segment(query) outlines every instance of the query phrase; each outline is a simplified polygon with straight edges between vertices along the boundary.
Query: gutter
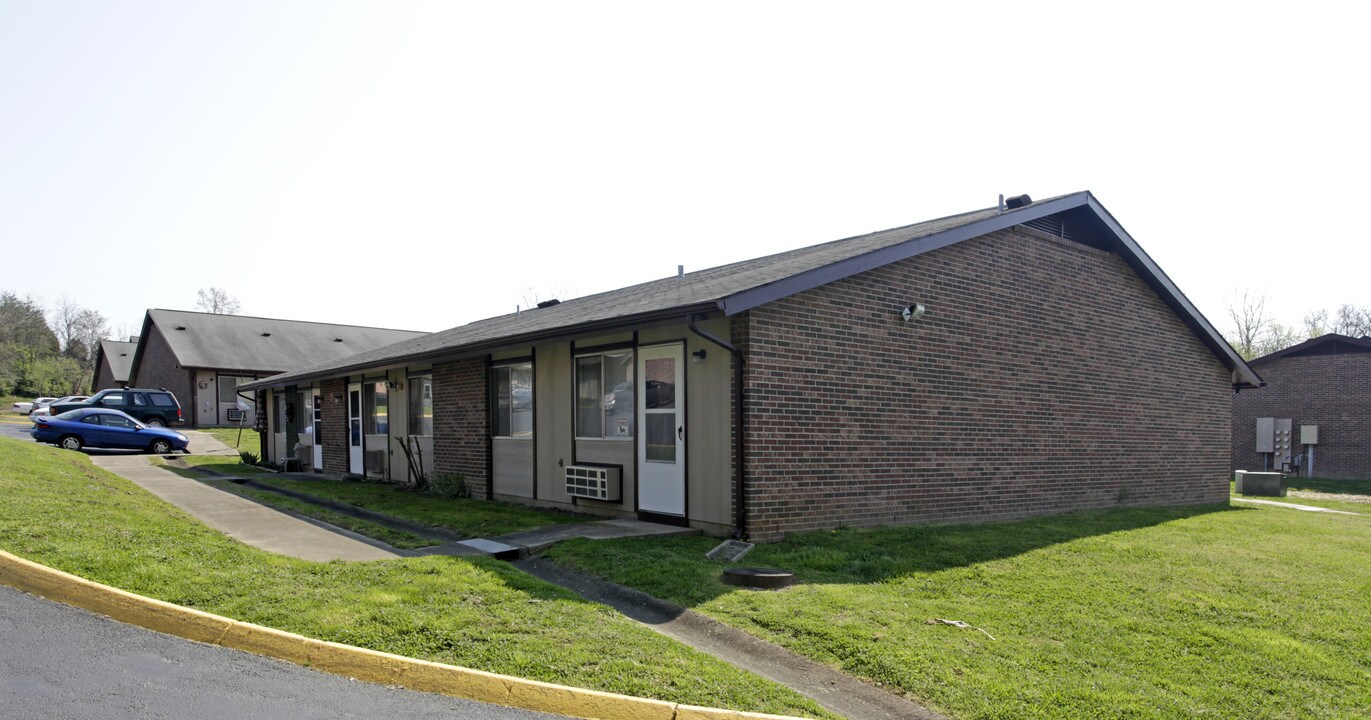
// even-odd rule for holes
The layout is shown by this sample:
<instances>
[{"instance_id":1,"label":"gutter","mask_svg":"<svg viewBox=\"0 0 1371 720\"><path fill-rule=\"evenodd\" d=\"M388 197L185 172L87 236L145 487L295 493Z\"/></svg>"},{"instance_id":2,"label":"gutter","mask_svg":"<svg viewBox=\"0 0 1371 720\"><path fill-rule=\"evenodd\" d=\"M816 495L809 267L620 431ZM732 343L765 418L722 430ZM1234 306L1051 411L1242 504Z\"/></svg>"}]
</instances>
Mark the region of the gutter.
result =
<instances>
[{"instance_id":1,"label":"gutter","mask_svg":"<svg viewBox=\"0 0 1371 720\"><path fill-rule=\"evenodd\" d=\"M694 334L725 349L732 355L734 362L733 396L734 458L734 485L735 493L733 538L742 540L746 535L746 512L744 486L745 432L745 417L743 401L744 371L744 356L741 350L732 344L701 329L697 326L694 314L687 316L688 329Z\"/></svg>"}]
</instances>

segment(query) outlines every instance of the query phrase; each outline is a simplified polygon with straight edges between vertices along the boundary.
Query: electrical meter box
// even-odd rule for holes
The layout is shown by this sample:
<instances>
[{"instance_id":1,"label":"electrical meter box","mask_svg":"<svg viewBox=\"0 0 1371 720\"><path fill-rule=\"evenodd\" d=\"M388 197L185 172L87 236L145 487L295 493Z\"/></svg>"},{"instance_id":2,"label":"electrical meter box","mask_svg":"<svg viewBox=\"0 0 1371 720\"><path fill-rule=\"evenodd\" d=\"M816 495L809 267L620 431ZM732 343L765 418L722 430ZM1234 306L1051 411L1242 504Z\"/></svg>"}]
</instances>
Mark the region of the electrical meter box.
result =
<instances>
[{"instance_id":1,"label":"electrical meter box","mask_svg":"<svg viewBox=\"0 0 1371 720\"><path fill-rule=\"evenodd\" d=\"M1300 444L1305 445L1313 445L1318 444L1318 425L1302 425L1300 428Z\"/></svg>"},{"instance_id":2,"label":"electrical meter box","mask_svg":"<svg viewBox=\"0 0 1371 720\"><path fill-rule=\"evenodd\" d=\"M1256 423L1256 452L1261 453L1270 453L1272 457L1272 467L1278 469L1291 462L1294 449L1294 440L1292 436L1293 424L1291 419L1271 418L1257 418Z\"/></svg>"}]
</instances>

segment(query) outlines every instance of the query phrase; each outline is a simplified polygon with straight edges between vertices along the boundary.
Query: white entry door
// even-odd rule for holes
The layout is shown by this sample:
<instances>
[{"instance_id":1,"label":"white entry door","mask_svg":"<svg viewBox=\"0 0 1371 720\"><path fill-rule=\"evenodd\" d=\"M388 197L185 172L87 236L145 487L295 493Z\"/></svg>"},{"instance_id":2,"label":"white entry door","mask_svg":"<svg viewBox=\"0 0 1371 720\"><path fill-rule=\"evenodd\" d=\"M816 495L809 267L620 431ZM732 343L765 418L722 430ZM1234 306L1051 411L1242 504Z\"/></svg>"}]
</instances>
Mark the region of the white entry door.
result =
<instances>
[{"instance_id":1,"label":"white entry door","mask_svg":"<svg viewBox=\"0 0 1371 720\"><path fill-rule=\"evenodd\" d=\"M306 410L312 423L313 451L313 470L322 470L323 466L322 418L321 389L313 388L310 393L310 408Z\"/></svg>"},{"instance_id":2,"label":"white entry door","mask_svg":"<svg viewBox=\"0 0 1371 720\"><path fill-rule=\"evenodd\" d=\"M683 376L683 344L640 348L637 363L638 430L638 503L640 511L682 517L686 515L685 486L686 415Z\"/></svg>"},{"instance_id":3,"label":"white entry door","mask_svg":"<svg viewBox=\"0 0 1371 720\"><path fill-rule=\"evenodd\" d=\"M348 386L348 422L349 444L349 472L356 475L364 475L364 468L362 414L362 387L360 383L353 383Z\"/></svg>"}]
</instances>

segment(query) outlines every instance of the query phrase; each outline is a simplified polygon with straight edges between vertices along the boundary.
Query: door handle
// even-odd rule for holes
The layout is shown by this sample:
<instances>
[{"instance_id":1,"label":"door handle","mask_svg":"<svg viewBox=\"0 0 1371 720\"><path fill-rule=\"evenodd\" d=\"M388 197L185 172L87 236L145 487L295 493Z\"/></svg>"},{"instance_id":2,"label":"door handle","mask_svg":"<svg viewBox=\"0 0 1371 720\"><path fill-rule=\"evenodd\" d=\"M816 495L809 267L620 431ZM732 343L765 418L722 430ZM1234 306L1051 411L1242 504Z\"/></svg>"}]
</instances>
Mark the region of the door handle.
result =
<instances>
[{"instance_id":1,"label":"door handle","mask_svg":"<svg viewBox=\"0 0 1371 720\"><path fill-rule=\"evenodd\" d=\"M678 426L678 439L683 441L684 437L683 436L683 426Z\"/></svg>"}]
</instances>

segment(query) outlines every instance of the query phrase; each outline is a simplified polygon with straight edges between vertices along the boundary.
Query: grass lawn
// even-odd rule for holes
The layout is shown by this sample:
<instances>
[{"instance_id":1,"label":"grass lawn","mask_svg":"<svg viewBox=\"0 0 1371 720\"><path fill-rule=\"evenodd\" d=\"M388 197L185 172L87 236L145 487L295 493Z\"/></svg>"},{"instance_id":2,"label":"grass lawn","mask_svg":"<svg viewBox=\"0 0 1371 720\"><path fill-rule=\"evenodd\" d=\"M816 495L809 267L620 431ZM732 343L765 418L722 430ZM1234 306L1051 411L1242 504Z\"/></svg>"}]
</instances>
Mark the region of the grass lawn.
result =
<instances>
[{"instance_id":1,"label":"grass lawn","mask_svg":"<svg viewBox=\"0 0 1371 720\"><path fill-rule=\"evenodd\" d=\"M239 428L233 428L201 428L197 431L211 435L231 448L242 451L248 451L258 455L261 455L260 438L260 433L254 429L246 427L241 430L241 439Z\"/></svg>"},{"instance_id":2,"label":"grass lawn","mask_svg":"<svg viewBox=\"0 0 1371 720\"><path fill-rule=\"evenodd\" d=\"M549 557L681 604L854 674L902 692L955 718L1365 718L1371 695L1371 518L1296 512L1278 508L1209 506L1201 508L1121 509L998 524L835 531L802 535L754 549L743 564L791 569L803 584L778 593L736 590L718 583L721 566L702 557L717 541L703 537L563 543L548 550ZM990 634L943 625L938 619L962 620Z\"/></svg>"},{"instance_id":3,"label":"grass lawn","mask_svg":"<svg viewBox=\"0 0 1371 720\"><path fill-rule=\"evenodd\" d=\"M1292 493L1286 497L1249 496L1253 499L1326 508L1371 515L1371 481L1349 480L1329 480L1314 478L1291 478L1286 481L1288 491ZM1319 493L1321 497L1301 497L1300 494ZM1248 496L1237 495L1233 490L1234 484L1230 482L1230 493L1239 498Z\"/></svg>"},{"instance_id":4,"label":"grass lawn","mask_svg":"<svg viewBox=\"0 0 1371 720\"><path fill-rule=\"evenodd\" d=\"M351 504L384 514L454 531L470 537L491 537L551 525L601 519L555 510L545 510L507 503L443 497L410 491L398 490L392 485L325 479L300 480L269 474L253 479L264 484Z\"/></svg>"},{"instance_id":5,"label":"grass lawn","mask_svg":"<svg viewBox=\"0 0 1371 720\"><path fill-rule=\"evenodd\" d=\"M396 548L411 549L434 546L442 543L415 534L390 528L376 523L342 514L308 503L269 492L236 484L227 480L203 479L203 476L194 476L211 486L248 497L267 506L323 521L386 543Z\"/></svg>"},{"instance_id":6,"label":"grass lawn","mask_svg":"<svg viewBox=\"0 0 1371 720\"><path fill-rule=\"evenodd\" d=\"M233 541L124 480L92 465L86 455L0 438L0 547L17 555L103 583L167 601L318 638L523 677L682 702L764 712L830 717L806 698L667 639L603 607L492 560L445 557L410 558L362 563L315 563L277 556Z\"/></svg>"}]
</instances>

